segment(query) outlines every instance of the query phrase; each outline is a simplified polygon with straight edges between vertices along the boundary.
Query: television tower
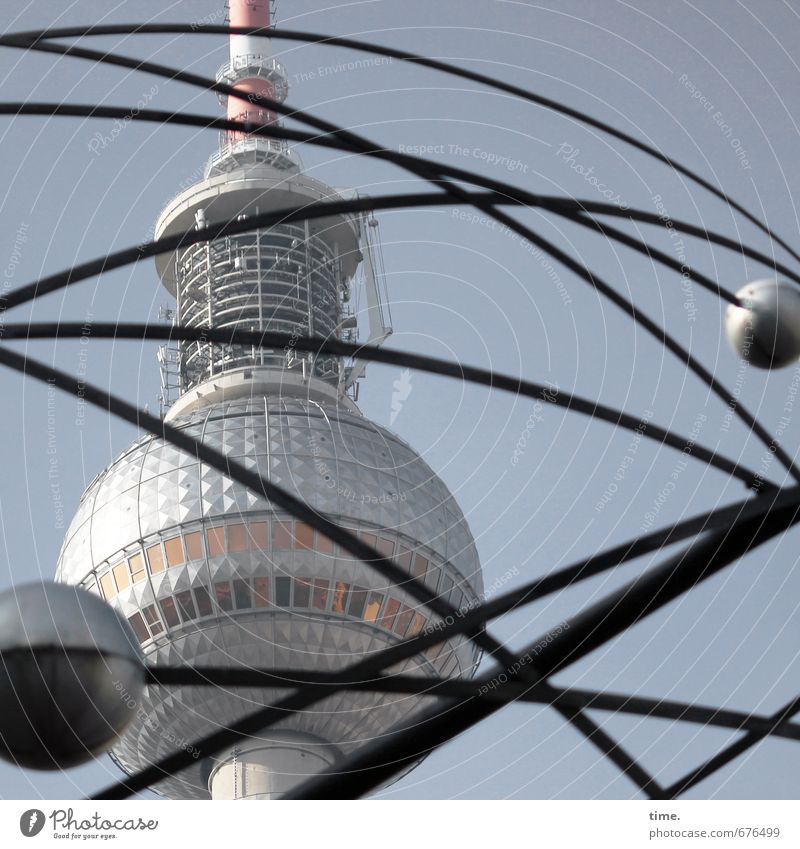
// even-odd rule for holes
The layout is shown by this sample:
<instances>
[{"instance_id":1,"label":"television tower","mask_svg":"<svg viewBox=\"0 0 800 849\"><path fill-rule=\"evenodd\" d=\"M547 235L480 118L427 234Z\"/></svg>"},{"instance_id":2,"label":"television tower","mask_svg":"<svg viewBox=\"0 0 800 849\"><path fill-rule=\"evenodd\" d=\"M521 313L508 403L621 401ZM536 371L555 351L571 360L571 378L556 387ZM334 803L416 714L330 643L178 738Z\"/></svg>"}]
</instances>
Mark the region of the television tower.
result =
<instances>
[{"instance_id":1,"label":"television tower","mask_svg":"<svg viewBox=\"0 0 800 849\"><path fill-rule=\"evenodd\" d=\"M438 620L400 585L394 585L305 524L163 440L147 435L134 442L86 489L61 550L56 579L98 593L132 625L148 664L336 671L423 630ZM479 560L469 528L452 495L423 459L395 434L363 417L356 404L363 365L325 354L197 342L161 348L163 414L173 425L239 460L357 534L457 608L475 605L483 591ZM361 213L277 225L182 248L156 258L159 277L176 302L169 315L179 325L283 332L289 335L355 340L361 318L372 344L381 344L390 333L382 287L377 221ZM161 781L153 789L173 799L263 799L279 797L312 774L337 763L420 708L422 698L347 691L331 697L218 755ZM209 162L203 179L171 200L157 220L156 239L281 208L355 196L309 177L285 142L228 131ZM115 761L129 774L281 697L282 689L148 686L136 706L136 717L112 750ZM288 78L265 36L232 35L229 60L216 76L241 92L284 102ZM475 671L476 651L460 636L402 664L395 671L426 676L469 676ZM230 25L266 29L272 24L268 0L230 0ZM256 103L225 97L228 118L262 124L278 124L276 113ZM351 293L364 291L364 310L353 311Z\"/></svg>"}]
</instances>

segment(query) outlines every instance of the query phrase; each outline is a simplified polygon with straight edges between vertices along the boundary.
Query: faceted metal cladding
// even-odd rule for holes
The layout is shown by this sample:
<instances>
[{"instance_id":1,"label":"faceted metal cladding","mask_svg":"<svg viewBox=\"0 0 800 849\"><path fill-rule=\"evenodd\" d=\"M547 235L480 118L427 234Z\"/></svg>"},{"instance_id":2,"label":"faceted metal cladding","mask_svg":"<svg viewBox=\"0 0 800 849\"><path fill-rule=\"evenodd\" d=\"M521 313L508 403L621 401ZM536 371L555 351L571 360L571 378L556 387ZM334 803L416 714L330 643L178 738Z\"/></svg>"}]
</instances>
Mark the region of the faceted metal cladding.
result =
<instances>
[{"instance_id":1,"label":"faceted metal cladding","mask_svg":"<svg viewBox=\"0 0 800 849\"><path fill-rule=\"evenodd\" d=\"M287 224L193 246L181 252L177 261L177 280L178 324L195 327L239 328L249 330L270 328L279 332L332 338L337 335L341 316L339 272L335 257L324 239L310 234L305 226ZM302 361L296 354L232 345L184 343L179 344L181 388L186 391L225 371L246 366L270 366L277 369ZM340 378L339 359L332 357L317 357L309 370L316 376L337 386Z\"/></svg>"},{"instance_id":2,"label":"faceted metal cladding","mask_svg":"<svg viewBox=\"0 0 800 849\"><path fill-rule=\"evenodd\" d=\"M137 441L88 487L68 532L59 562L57 579L103 595L134 627L149 663L334 670L358 660L428 626L433 618L400 586L389 586L377 573L229 479L158 439L147 437ZM365 539L460 608L476 603L482 591L479 561L466 521L449 491L420 456L395 435L335 402L318 403L304 398L255 397L205 407L172 422L287 489L318 510L364 535ZM141 700L136 719L113 753L127 771L135 770L266 703L277 700L284 690L149 687ZM422 698L344 693L281 723L275 746L284 746L286 734L301 735L308 755L318 746L320 762L341 757L355 746L380 735L423 703ZM405 663L404 671L417 674L470 675L476 659L472 645L460 639ZM157 790L173 798L208 798L207 779L215 764L198 762L191 770L161 783Z\"/></svg>"}]
</instances>

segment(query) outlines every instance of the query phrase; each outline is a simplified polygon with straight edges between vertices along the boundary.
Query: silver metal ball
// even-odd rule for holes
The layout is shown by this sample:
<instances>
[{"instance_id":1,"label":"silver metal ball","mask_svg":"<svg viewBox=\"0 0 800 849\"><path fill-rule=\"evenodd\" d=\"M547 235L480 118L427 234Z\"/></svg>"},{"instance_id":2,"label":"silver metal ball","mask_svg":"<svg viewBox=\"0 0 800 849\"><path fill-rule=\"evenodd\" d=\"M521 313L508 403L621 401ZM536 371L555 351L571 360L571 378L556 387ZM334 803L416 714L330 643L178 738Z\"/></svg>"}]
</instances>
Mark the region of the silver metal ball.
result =
<instances>
[{"instance_id":1,"label":"silver metal ball","mask_svg":"<svg viewBox=\"0 0 800 849\"><path fill-rule=\"evenodd\" d=\"M0 594L0 756L22 767L37 769L62 769L82 763L110 747L134 716L144 688L145 668L138 642L128 623L100 598L77 587L49 582L38 582L10 588Z\"/></svg>"},{"instance_id":2,"label":"silver metal ball","mask_svg":"<svg viewBox=\"0 0 800 849\"><path fill-rule=\"evenodd\" d=\"M742 306L729 306L725 315L725 331L732 349L742 358L754 366L766 369L783 367L797 361L800 356L800 289L795 285L773 279L762 279L747 284L736 293Z\"/></svg>"}]
</instances>

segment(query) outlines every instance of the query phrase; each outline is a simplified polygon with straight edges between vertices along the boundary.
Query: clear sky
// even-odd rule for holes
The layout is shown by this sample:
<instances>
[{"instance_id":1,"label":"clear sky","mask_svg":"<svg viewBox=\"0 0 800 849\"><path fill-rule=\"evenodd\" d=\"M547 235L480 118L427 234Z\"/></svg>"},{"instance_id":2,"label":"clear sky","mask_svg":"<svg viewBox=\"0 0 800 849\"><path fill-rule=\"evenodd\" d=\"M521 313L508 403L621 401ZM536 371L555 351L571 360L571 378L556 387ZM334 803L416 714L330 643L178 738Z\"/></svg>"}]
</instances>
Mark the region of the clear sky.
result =
<instances>
[{"instance_id":1,"label":"clear sky","mask_svg":"<svg viewBox=\"0 0 800 849\"><path fill-rule=\"evenodd\" d=\"M797 238L800 7L794 2L560 0L542 4L504 0L367 0L350 3L278 0L279 23L323 33L353 35L455 61L560 100L648 141L728 191L794 243ZM550 264L497 226L440 209L380 214L395 332L391 346L453 358L557 385L681 432L783 482L783 472L762 447L674 357L567 270ZM588 418L413 372L412 391L392 427L420 451L456 494L469 520L483 560L487 586L502 581L504 590L652 527L743 498L743 486L691 459ZM628 204L704 224L770 253L769 240L718 200L640 153L566 118L485 88L395 62L348 68L353 52L277 43L275 49L290 71L290 102L362 132L387 147L433 145L437 158L538 191ZM198 177L217 140L213 132L130 124L116 134L109 121L0 117L0 274L10 287L151 236L154 219L169 198ZM557 683L769 713L797 694L800 580L796 530L730 568L558 676ZM0 585L52 576L64 531L83 489L135 436L134 429L20 377L1 373L3 438L0 442ZM636 789L550 709L514 705L453 742L384 794L396 798L630 798ZM518 215L579 258L671 332L748 405L793 456L800 444L796 396L800 375L793 367L770 375L740 366L721 336L722 307L714 297L633 253L577 226L529 210ZM215 96L161 80L66 59L0 50L1 99L115 104L220 114ZM154 320L168 299L148 261L47 298L14 319ZM735 737L726 731L594 712L593 716L665 784L675 779ZM53 3L0 0L4 31L101 21L220 21L218 0ZM159 379L154 346L32 342L30 353L156 409ZM800 748L769 740L690 792L689 798L796 798ZM494 623L493 633L519 648L665 555L660 553ZM118 774L106 758L63 774L32 773L0 764L0 797L69 798L97 789ZM329 183L374 194L415 189L419 184L389 166L306 148L300 152L310 172ZM104 46L212 76L227 54L224 37L103 39ZM627 228L735 290L765 269L734 254L687 238L682 246L661 228ZM388 426L396 369L371 365L360 395L364 414Z\"/></svg>"}]
</instances>

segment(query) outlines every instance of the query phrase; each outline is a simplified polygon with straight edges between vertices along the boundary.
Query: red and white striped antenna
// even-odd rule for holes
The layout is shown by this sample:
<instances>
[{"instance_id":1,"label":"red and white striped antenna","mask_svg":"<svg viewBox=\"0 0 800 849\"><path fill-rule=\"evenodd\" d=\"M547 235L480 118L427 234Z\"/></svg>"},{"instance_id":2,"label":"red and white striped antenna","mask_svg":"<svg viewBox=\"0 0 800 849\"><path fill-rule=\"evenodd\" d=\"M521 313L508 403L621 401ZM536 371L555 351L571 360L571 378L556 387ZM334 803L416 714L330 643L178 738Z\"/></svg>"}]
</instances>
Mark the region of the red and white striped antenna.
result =
<instances>
[{"instance_id":1,"label":"red and white striped antenna","mask_svg":"<svg viewBox=\"0 0 800 849\"><path fill-rule=\"evenodd\" d=\"M277 123L278 117L274 111L256 101L259 97L283 103L288 93L287 75L281 63L272 57L271 41L268 35L252 34L231 34L229 40L229 61L218 71L217 80L226 83L252 99L246 100L222 95L219 100L226 107L228 120L247 122L260 126ZM262 30L266 33L272 25L274 4L268 0L228 0L229 26ZM260 153L279 159L287 155L285 143L251 136L244 132L227 131L223 134L220 154L216 160L247 147L258 148ZM290 167L292 163L287 160L281 163L275 162L280 167Z\"/></svg>"}]
</instances>

